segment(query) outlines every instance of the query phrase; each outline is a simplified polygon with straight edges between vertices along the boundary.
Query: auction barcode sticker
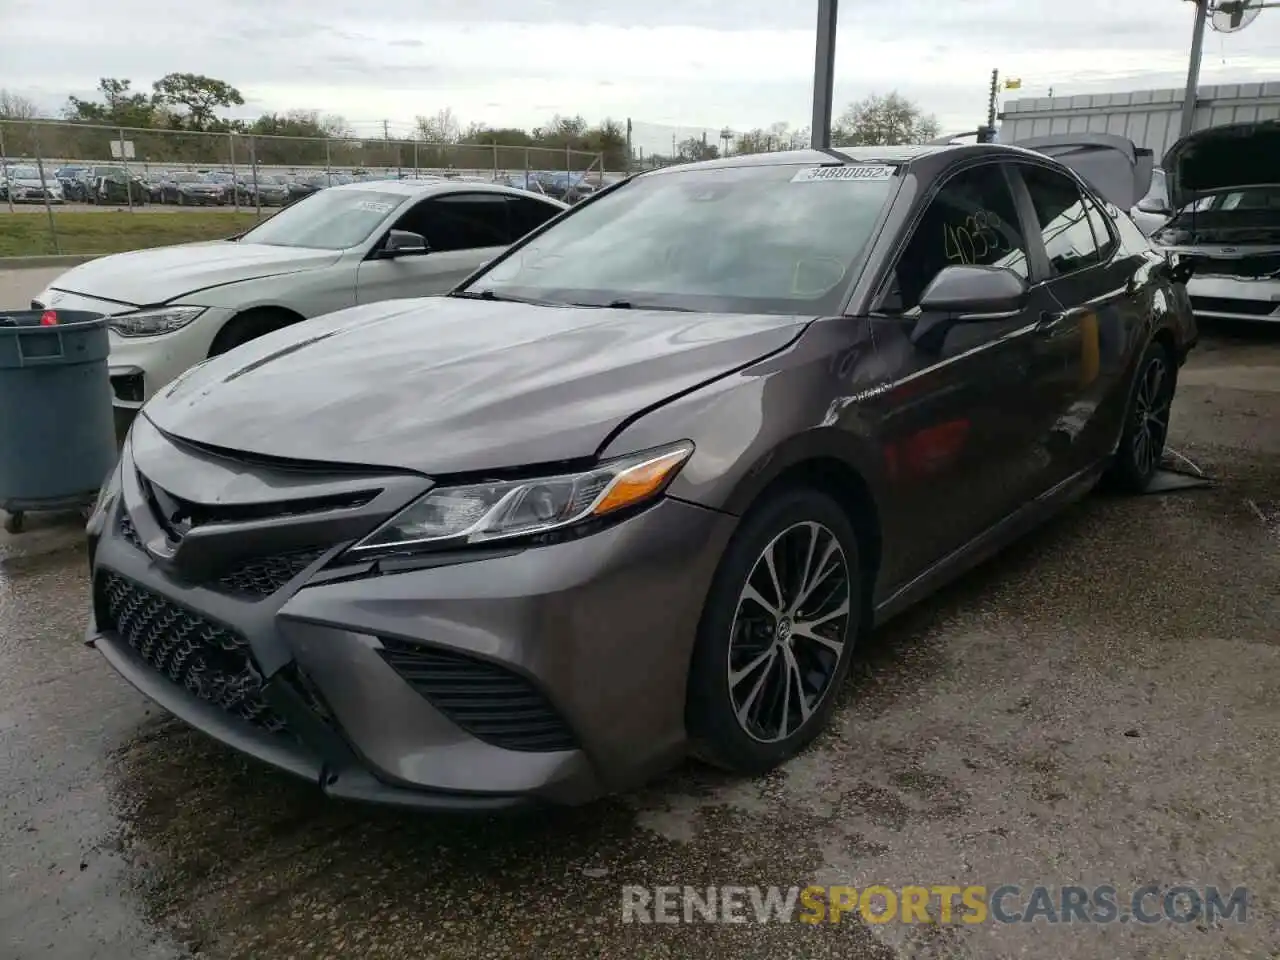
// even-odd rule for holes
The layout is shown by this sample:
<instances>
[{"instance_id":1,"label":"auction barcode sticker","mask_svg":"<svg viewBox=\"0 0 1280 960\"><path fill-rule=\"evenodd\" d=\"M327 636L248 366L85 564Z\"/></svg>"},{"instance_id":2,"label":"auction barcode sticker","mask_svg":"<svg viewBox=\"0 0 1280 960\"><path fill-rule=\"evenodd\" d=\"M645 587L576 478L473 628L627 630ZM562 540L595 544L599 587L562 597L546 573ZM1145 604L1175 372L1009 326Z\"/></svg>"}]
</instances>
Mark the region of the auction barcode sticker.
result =
<instances>
[{"instance_id":1,"label":"auction barcode sticker","mask_svg":"<svg viewBox=\"0 0 1280 960\"><path fill-rule=\"evenodd\" d=\"M897 168L886 165L855 164L850 165L809 167L801 170L790 180L794 183L836 181L879 181L891 179Z\"/></svg>"}]
</instances>

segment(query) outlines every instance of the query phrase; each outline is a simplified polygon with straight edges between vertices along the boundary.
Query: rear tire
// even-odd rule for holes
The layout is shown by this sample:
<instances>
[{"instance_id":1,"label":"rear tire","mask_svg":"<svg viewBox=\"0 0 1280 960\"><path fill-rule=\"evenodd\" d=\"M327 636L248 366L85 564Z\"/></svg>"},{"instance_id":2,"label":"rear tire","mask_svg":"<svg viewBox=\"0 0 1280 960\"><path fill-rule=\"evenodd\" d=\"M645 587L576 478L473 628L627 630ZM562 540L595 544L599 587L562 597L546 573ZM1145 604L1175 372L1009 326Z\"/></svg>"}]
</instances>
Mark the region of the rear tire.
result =
<instances>
[{"instance_id":1,"label":"rear tire","mask_svg":"<svg viewBox=\"0 0 1280 960\"><path fill-rule=\"evenodd\" d=\"M1171 405L1176 388L1176 366L1170 352L1161 343L1151 342L1139 363L1131 390L1120 443L1106 477L1110 486L1122 493L1139 494L1146 490L1159 470L1168 433Z\"/></svg>"},{"instance_id":2,"label":"rear tire","mask_svg":"<svg viewBox=\"0 0 1280 960\"><path fill-rule=\"evenodd\" d=\"M259 337L297 322L302 318L285 310L264 308L248 311L233 318L221 329L215 338L209 352L210 357L217 356Z\"/></svg>"},{"instance_id":3,"label":"rear tire","mask_svg":"<svg viewBox=\"0 0 1280 960\"><path fill-rule=\"evenodd\" d=\"M825 728L848 670L861 621L862 581L855 530L848 515L834 499L812 488L798 487L774 494L751 510L730 542L713 579L700 624L690 671L686 719L695 754L712 764L744 775L764 773L795 756Z\"/></svg>"}]
</instances>

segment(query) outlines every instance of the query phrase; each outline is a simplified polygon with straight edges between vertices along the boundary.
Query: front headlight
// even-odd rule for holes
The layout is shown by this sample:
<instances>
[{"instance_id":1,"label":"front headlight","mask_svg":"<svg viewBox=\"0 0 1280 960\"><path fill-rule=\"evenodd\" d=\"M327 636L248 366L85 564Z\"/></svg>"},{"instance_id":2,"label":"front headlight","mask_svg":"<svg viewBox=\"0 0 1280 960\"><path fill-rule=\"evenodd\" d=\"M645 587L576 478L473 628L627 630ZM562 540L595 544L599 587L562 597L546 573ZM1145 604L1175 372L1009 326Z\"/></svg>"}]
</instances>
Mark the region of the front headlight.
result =
<instances>
[{"instance_id":1,"label":"front headlight","mask_svg":"<svg viewBox=\"0 0 1280 960\"><path fill-rule=\"evenodd\" d=\"M122 336L129 337L147 337L169 333L189 324L208 309L200 306L189 306L175 305L143 310L111 317L109 322L110 328Z\"/></svg>"},{"instance_id":2,"label":"front headlight","mask_svg":"<svg viewBox=\"0 0 1280 960\"><path fill-rule=\"evenodd\" d=\"M693 443L685 442L620 458L579 473L523 480L489 482L438 488L429 492L351 548L348 554L357 557L425 548L455 547L547 533L611 515L650 502L659 496L693 452Z\"/></svg>"},{"instance_id":3,"label":"front headlight","mask_svg":"<svg viewBox=\"0 0 1280 960\"><path fill-rule=\"evenodd\" d=\"M86 531L90 536L100 535L105 525L105 518L113 506L120 493L121 487L121 464L118 460L106 477L101 485L93 507L86 522Z\"/></svg>"}]
</instances>

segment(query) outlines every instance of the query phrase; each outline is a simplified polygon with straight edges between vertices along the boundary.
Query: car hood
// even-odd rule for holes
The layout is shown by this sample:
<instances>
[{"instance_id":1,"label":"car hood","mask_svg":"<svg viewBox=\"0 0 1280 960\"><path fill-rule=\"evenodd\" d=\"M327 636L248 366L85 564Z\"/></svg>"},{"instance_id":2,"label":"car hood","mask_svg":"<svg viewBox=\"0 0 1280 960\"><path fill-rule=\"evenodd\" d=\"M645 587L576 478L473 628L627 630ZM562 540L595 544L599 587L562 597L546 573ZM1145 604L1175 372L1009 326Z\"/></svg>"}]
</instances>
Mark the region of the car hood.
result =
<instances>
[{"instance_id":1,"label":"car hood","mask_svg":"<svg viewBox=\"0 0 1280 960\"><path fill-rule=\"evenodd\" d=\"M441 475L558 462L592 456L619 426L636 414L783 348L802 332L810 318L544 306L447 298L389 301L348 309L280 330L197 366L156 394L143 414L163 432L202 445L262 456L390 467Z\"/></svg>"},{"instance_id":2,"label":"car hood","mask_svg":"<svg viewBox=\"0 0 1280 960\"><path fill-rule=\"evenodd\" d=\"M56 189L61 186L56 177L49 176L46 180L44 185L39 179L31 178L11 178L9 182L15 186L21 187L25 189L39 189L46 185L51 189Z\"/></svg>"},{"instance_id":3,"label":"car hood","mask_svg":"<svg viewBox=\"0 0 1280 960\"><path fill-rule=\"evenodd\" d=\"M1214 127L1195 132L1177 141L1167 152L1163 160L1171 209L1179 210L1203 196L1245 186L1273 185L1280 181L1276 166L1276 157L1280 155L1280 120L1263 121Z\"/></svg>"},{"instance_id":4,"label":"car hood","mask_svg":"<svg viewBox=\"0 0 1280 960\"><path fill-rule=\"evenodd\" d=\"M134 251L102 257L73 268L57 278L51 288L95 298L140 306L165 303L200 290L232 283L319 268L335 263L341 253L335 251L222 241L211 241Z\"/></svg>"}]
</instances>

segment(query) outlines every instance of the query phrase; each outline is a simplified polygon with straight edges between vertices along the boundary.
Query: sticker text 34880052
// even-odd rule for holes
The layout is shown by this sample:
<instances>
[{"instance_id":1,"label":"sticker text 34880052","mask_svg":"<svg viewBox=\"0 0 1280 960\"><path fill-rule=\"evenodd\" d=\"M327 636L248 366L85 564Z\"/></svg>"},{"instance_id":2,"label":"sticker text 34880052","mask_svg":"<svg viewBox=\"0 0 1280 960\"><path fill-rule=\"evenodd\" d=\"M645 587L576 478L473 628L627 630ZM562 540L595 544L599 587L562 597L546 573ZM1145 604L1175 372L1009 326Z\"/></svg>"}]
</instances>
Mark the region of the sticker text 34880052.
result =
<instances>
[{"instance_id":1,"label":"sticker text 34880052","mask_svg":"<svg viewBox=\"0 0 1280 960\"><path fill-rule=\"evenodd\" d=\"M881 181L890 179L895 174L895 168L887 165L855 164L853 165L808 167L802 169L791 178L792 183L867 181Z\"/></svg>"}]
</instances>

